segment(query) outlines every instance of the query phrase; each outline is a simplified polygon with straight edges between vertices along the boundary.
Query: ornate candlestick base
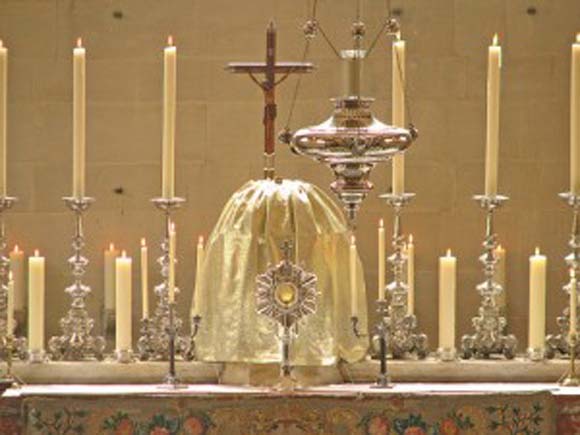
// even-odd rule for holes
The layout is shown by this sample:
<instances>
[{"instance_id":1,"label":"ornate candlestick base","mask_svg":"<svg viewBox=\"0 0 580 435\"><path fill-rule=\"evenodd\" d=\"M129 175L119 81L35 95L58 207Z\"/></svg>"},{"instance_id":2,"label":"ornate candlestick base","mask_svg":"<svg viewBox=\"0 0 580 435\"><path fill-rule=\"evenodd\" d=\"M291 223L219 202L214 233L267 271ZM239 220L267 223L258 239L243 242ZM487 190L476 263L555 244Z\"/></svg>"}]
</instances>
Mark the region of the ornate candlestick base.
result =
<instances>
[{"instance_id":1,"label":"ornate candlestick base","mask_svg":"<svg viewBox=\"0 0 580 435\"><path fill-rule=\"evenodd\" d=\"M571 233L568 245L571 250L570 254L565 259L569 270L578 278L580 275L580 195L576 195L570 192L559 193L559 197L563 199L573 211L573 219ZM546 336L546 358L554 358L556 355L564 357L570 354L570 343L569 339L570 323L570 311L569 306L564 308L562 315L557 318L557 322L559 334ZM571 284L569 280L561 289L569 296ZM576 339L574 351L578 354L580 353L580 343Z\"/></svg>"},{"instance_id":2,"label":"ornate candlestick base","mask_svg":"<svg viewBox=\"0 0 580 435\"><path fill-rule=\"evenodd\" d=\"M54 359L75 361L95 358L102 361L106 342L102 336L93 336L94 321L89 315L86 309L86 299L91 292L91 288L82 282L89 260L81 254L85 244L83 224L83 214L95 200L89 197L65 197L63 199L67 207L75 214L75 230L72 240L73 254L68 261L72 269L73 283L64 290L72 299L69 311L66 316L59 321L63 334L59 336L52 337L49 341L49 348Z\"/></svg>"},{"instance_id":3,"label":"ornate candlestick base","mask_svg":"<svg viewBox=\"0 0 580 435\"><path fill-rule=\"evenodd\" d=\"M502 354L509 359L514 358L518 340L512 335L505 335L504 333L507 323L506 319L500 315L500 310L496 303L496 297L504 290L495 280L495 274L497 259L495 252L497 245L497 236L494 231L493 222L494 212L509 199L505 196L497 195L495 196L477 195L473 197L486 212L486 230L483 244L484 252L480 258L480 262L484 265L484 272L485 280L476 287L482 298L481 304L478 311L479 315L471 320L476 332L472 335L464 335L462 339L462 358L487 358L493 354Z\"/></svg>"},{"instance_id":4,"label":"ornate candlestick base","mask_svg":"<svg viewBox=\"0 0 580 435\"><path fill-rule=\"evenodd\" d=\"M142 320L140 337L137 346L140 360L167 360L170 356L168 329L169 321L169 303L168 299L169 277L169 230L171 223L172 213L185 203L186 199L175 197L173 198L154 198L152 202L164 215L164 236L160 245L162 254L157 261L161 269L162 282L155 287L154 291L158 299L155 310L150 318ZM175 330L174 344L176 353L187 359L190 338L181 334L182 321L175 312L172 326ZM179 289L175 288L176 298L179 293Z\"/></svg>"},{"instance_id":5,"label":"ornate candlestick base","mask_svg":"<svg viewBox=\"0 0 580 435\"><path fill-rule=\"evenodd\" d=\"M532 361L538 362L539 361L543 361L545 358L545 349L543 348L528 348L526 352L527 357Z\"/></svg>"},{"instance_id":6,"label":"ornate candlestick base","mask_svg":"<svg viewBox=\"0 0 580 435\"><path fill-rule=\"evenodd\" d=\"M403 272L407 258L404 251L404 245L405 237L402 230L402 210L414 197L415 193L404 193L400 195L386 194L380 196L394 211L394 219L392 243L394 253L387 259L392 266L394 280L387 285L386 290L390 300L388 309L389 341L393 358L400 359L413 356L423 360L428 354L428 341L426 335L417 331L418 323L415 314L408 314L408 288Z\"/></svg>"},{"instance_id":7,"label":"ornate candlestick base","mask_svg":"<svg viewBox=\"0 0 580 435\"><path fill-rule=\"evenodd\" d=\"M2 346L6 351L6 370L4 374L0 379L0 397L2 392L9 388L18 388L22 385L22 381L12 372L13 364L14 336L11 334L2 337Z\"/></svg>"},{"instance_id":8,"label":"ornate candlestick base","mask_svg":"<svg viewBox=\"0 0 580 435\"><path fill-rule=\"evenodd\" d=\"M185 360L192 361L196 359L196 344L195 340L197 336L202 319L201 315L194 315L191 319L191 324L188 349L186 353Z\"/></svg>"},{"instance_id":9,"label":"ornate candlestick base","mask_svg":"<svg viewBox=\"0 0 580 435\"><path fill-rule=\"evenodd\" d=\"M457 358L457 350L454 348L439 348L437 351L440 360L444 362L451 362L456 360Z\"/></svg>"},{"instance_id":10,"label":"ornate candlestick base","mask_svg":"<svg viewBox=\"0 0 580 435\"><path fill-rule=\"evenodd\" d=\"M576 372L575 360L576 362L576 347L578 343L578 337L576 333L572 333L569 337L570 359L570 365L569 369L565 374L559 381L559 385L569 387L576 387L580 385L580 379Z\"/></svg>"},{"instance_id":11,"label":"ornate candlestick base","mask_svg":"<svg viewBox=\"0 0 580 435\"><path fill-rule=\"evenodd\" d=\"M370 388L385 389L391 388L393 387L387 365L388 347L388 339L392 336L390 333L391 329L390 318L388 317L389 311L388 303L383 299L377 301L377 311L379 315L379 318L374 328L374 332L372 341L378 343L378 355L380 363L380 371L375 384Z\"/></svg>"},{"instance_id":12,"label":"ornate candlestick base","mask_svg":"<svg viewBox=\"0 0 580 435\"><path fill-rule=\"evenodd\" d=\"M160 385L160 388L169 389L173 390L186 388L186 386L180 382L176 374L175 360L176 354L176 340L177 330L175 322L175 302L168 302L168 322L166 330L168 341L168 353L169 351L168 359L169 363L168 372L164 379L164 383Z\"/></svg>"},{"instance_id":13,"label":"ornate candlestick base","mask_svg":"<svg viewBox=\"0 0 580 435\"><path fill-rule=\"evenodd\" d=\"M116 362L125 364L134 362L135 361L134 354L132 349L123 349L121 350L117 349L114 353L114 357L116 361Z\"/></svg>"},{"instance_id":14,"label":"ornate candlestick base","mask_svg":"<svg viewBox=\"0 0 580 435\"><path fill-rule=\"evenodd\" d=\"M27 353L27 358L28 362L32 364L36 364L43 363L48 361L48 356L45 350L43 349L39 349L41 350L29 350Z\"/></svg>"}]
</instances>

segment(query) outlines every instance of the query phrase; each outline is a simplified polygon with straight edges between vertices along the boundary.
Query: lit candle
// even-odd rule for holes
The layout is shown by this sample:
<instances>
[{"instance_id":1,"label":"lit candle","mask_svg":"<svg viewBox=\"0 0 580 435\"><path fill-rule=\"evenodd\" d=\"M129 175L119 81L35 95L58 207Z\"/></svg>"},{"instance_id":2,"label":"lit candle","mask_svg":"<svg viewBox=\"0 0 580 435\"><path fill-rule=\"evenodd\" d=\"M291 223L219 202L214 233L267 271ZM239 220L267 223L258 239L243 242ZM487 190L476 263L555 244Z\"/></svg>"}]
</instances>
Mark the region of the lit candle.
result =
<instances>
[{"instance_id":1,"label":"lit candle","mask_svg":"<svg viewBox=\"0 0 580 435\"><path fill-rule=\"evenodd\" d=\"M34 250L34 256L28 258L28 278L29 302L28 315L29 313L28 338L29 350L37 352L44 351L45 306L45 258L40 256L38 250Z\"/></svg>"},{"instance_id":2,"label":"lit candle","mask_svg":"<svg viewBox=\"0 0 580 435\"><path fill-rule=\"evenodd\" d=\"M20 250L18 245L15 245L13 250L9 253L10 265L10 270L13 274L14 288L14 306L15 310L20 310L24 309L26 302L25 276L24 259L24 252Z\"/></svg>"},{"instance_id":3,"label":"lit candle","mask_svg":"<svg viewBox=\"0 0 580 435\"><path fill-rule=\"evenodd\" d=\"M0 196L7 196L7 74L8 52L7 48L3 46L3 43L0 39Z\"/></svg>"},{"instance_id":4,"label":"lit candle","mask_svg":"<svg viewBox=\"0 0 580 435\"><path fill-rule=\"evenodd\" d=\"M201 298L200 289L200 283L203 264L205 257L205 252L204 239L201 235L198 240L197 247L196 266L195 285L194 292L194 296L191 308L191 314L192 318L196 313L195 310L198 310L197 314L199 314L199 310Z\"/></svg>"},{"instance_id":5,"label":"lit candle","mask_svg":"<svg viewBox=\"0 0 580 435\"><path fill-rule=\"evenodd\" d=\"M406 248L407 266L407 289L408 287L407 310L408 314L414 314L415 296L415 266L414 268L415 255L413 239L413 235L410 235Z\"/></svg>"},{"instance_id":6,"label":"lit candle","mask_svg":"<svg viewBox=\"0 0 580 435\"><path fill-rule=\"evenodd\" d=\"M445 256L439 258L439 347L442 349L455 349L455 308L456 286L456 257L452 256L449 249Z\"/></svg>"},{"instance_id":7,"label":"lit candle","mask_svg":"<svg viewBox=\"0 0 580 435\"><path fill-rule=\"evenodd\" d=\"M496 33L493 39L492 45L488 48L488 65L487 88L487 129L486 152L485 177L485 193L488 197L497 195L498 173L499 135L500 86L501 54L501 48L498 44L498 38Z\"/></svg>"},{"instance_id":8,"label":"lit candle","mask_svg":"<svg viewBox=\"0 0 580 435\"><path fill-rule=\"evenodd\" d=\"M10 270L8 278L7 299L7 323L6 327L7 329L7 335L13 335L14 331L14 301L15 297L14 290L15 290L14 285L13 275Z\"/></svg>"},{"instance_id":9,"label":"lit candle","mask_svg":"<svg viewBox=\"0 0 580 435\"><path fill-rule=\"evenodd\" d=\"M77 45L73 51L73 197L80 198L85 196L85 135L86 113L86 51L82 44L81 38L77 38Z\"/></svg>"},{"instance_id":10,"label":"lit candle","mask_svg":"<svg viewBox=\"0 0 580 435\"><path fill-rule=\"evenodd\" d=\"M175 302L175 273L176 251L176 235L175 224L171 223L170 227L169 236L169 265L168 288L168 299L170 303Z\"/></svg>"},{"instance_id":11,"label":"lit candle","mask_svg":"<svg viewBox=\"0 0 580 435\"><path fill-rule=\"evenodd\" d=\"M114 243L110 243L108 249L104 251L104 284L105 290L104 294L105 300L105 309L110 310L114 310L115 308L115 261L119 254L119 251L115 247Z\"/></svg>"},{"instance_id":12,"label":"lit candle","mask_svg":"<svg viewBox=\"0 0 580 435\"><path fill-rule=\"evenodd\" d=\"M571 104L570 111L571 145L570 149L571 157L570 161L571 165L571 170L570 189L573 194L580 195L580 33L576 35L576 41L572 46L571 75Z\"/></svg>"},{"instance_id":13,"label":"lit candle","mask_svg":"<svg viewBox=\"0 0 580 435\"><path fill-rule=\"evenodd\" d=\"M379 222L378 235L378 299L380 300L384 299L385 294L385 286L386 270L385 272L386 264L386 237L385 233L384 222L382 218Z\"/></svg>"},{"instance_id":14,"label":"lit candle","mask_svg":"<svg viewBox=\"0 0 580 435\"><path fill-rule=\"evenodd\" d=\"M573 275L570 282L570 334L576 334L577 330L577 306L578 302L577 293L577 288L576 279Z\"/></svg>"},{"instance_id":15,"label":"lit candle","mask_svg":"<svg viewBox=\"0 0 580 435\"><path fill-rule=\"evenodd\" d=\"M530 276L529 290L530 294L529 311L529 349L541 349L544 347L545 335L545 321L546 299L546 268L547 260L546 256L540 254L539 248L536 248L534 255L530 256L529 262L530 272Z\"/></svg>"},{"instance_id":16,"label":"lit candle","mask_svg":"<svg viewBox=\"0 0 580 435\"><path fill-rule=\"evenodd\" d=\"M141 238L141 261L140 265L141 273L142 304L142 318L144 319L148 318L149 305L148 290L148 249L145 238Z\"/></svg>"},{"instance_id":17,"label":"lit candle","mask_svg":"<svg viewBox=\"0 0 580 435\"><path fill-rule=\"evenodd\" d=\"M405 41L399 39L393 42L392 53L392 122L394 126L400 127L404 127L405 121ZM393 194L398 195L403 195L405 188L405 155L401 153L394 156L392 160L392 184Z\"/></svg>"},{"instance_id":18,"label":"lit candle","mask_svg":"<svg viewBox=\"0 0 580 435\"><path fill-rule=\"evenodd\" d=\"M164 198L173 198L175 193L175 124L176 102L176 48L173 44L173 38L169 36L167 46L164 50L164 83L163 126L162 163L162 194Z\"/></svg>"},{"instance_id":19,"label":"lit candle","mask_svg":"<svg viewBox=\"0 0 580 435\"><path fill-rule=\"evenodd\" d=\"M357 277L357 270L356 266L357 260L357 254L356 239L354 235L352 235L350 240L349 261L351 300L351 308L352 316L355 317L358 315L358 300Z\"/></svg>"},{"instance_id":20,"label":"lit candle","mask_svg":"<svg viewBox=\"0 0 580 435\"><path fill-rule=\"evenodd\" d=\"M506 250L501 246L503 245L498 245L494 252L497 261L496 265L494 278L496 283L501 286L503 290L496 299L496 303L501 312L502 315L505 315L506 301L506 268Z\"/></svg>"},{"instance_id":21,"label":"lit candle","mask_svg":"<svg viewBox=\"0 0 580 435\"><path fill-rule=\"evenodd\" d=\"M132 260L127 256L124 250L121 256L116 258L116 271L115 275L116 279L116 350L121 351L130 350L132 347L132 308Z\"/></svg>"}]
</instances>

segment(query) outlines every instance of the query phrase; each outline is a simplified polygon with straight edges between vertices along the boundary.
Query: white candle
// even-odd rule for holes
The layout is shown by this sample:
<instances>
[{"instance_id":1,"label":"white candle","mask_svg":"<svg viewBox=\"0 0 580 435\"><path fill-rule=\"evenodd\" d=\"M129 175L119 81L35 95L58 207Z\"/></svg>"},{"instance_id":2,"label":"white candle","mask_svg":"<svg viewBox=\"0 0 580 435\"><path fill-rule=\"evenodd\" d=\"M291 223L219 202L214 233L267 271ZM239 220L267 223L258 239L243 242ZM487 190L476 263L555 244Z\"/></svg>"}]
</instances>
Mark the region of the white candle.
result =
<instances>
[{"instance_id":1,"label":"white candle","mask_svg":"<svg viewBox=\"0 0 580 435\"><path fill-rule=\"evenodd\" d=\"M357 277L357 254L356 239L354 235L351 236L349 251L349 273L350 279L351 301L351 308L352 316L355 317L358 315L358 300Z\"/></svg>"},{"instance_id":2,"label":"white candle","mask_svg":"<svg viewBox=\"0 0 580 435\"><path fill-rule=\"evenodd\" d=\"M115 261L119 254L119 251L115 247L114 243L110 243L108 249L104 251L104 287L105 309L110 310L115 310L115 287L116 283L115 278Z\"/></svg>"},{"instance_id":3,"label":"white candle","mask_svg":"<svg viewBox=\"0 0 580 435\"><path fill-rule=\"evenodd\" d=\"M7 48L3 46L3 43L0 39L0 196L7 196L7 90L7 76L8 52Z\"/></svg>"},{"instance_id":4,"label":"white candle","mask_svg":"<svg viewBox=\"0 0 580 435\"><path fill-rule=\"evenodd\" d=\"M386 237L385 233L384 222L382 218L379 223L378 234L378 299L383 301L385 294L386 265Z\"/></svg>"},{"instance_id":5,"label":"white candle","mask_svg":"<svg viewBox=\"0 0 580 435\"><path fill-rule=\"evenodd\" d=\"M141 261L140 265L141 275L142 302L142 318L144 319L148 318L149 307L148 286L148 249L145 238L141 238Z\"/></svg>"},{"instance_id":6,"label":"white candle","mask_svg":"<svg viewBox=\"0 0 580 435\"><path fill-rule=\"evenodd\" d=\"M400 127L404 127L405 121L405 41L398 40L393 43L392 52L392 122L394 126ZM394 195L400 195L404 193L405 189L405 155L401 153L394 156L392 160L392 187Z\"/></svg>"},{"instance_id":7,"label":"white candle","mask_svg":"<svg viewBox=\"0 0 580 435\"><path fill-rule=\"evenodd\" d=\"M577 293L577 288L576 279L573 275L570 282L570 334L576 334L577 330L577 306L578 302Z\"/></svg>"},{"instance_id":8,"label":"white candle","mask_svg":"<svg viewBox=\"0 0 580 435\"><path fill-rule=\"evenodd\" d=\"M539 248L536 248L534 255L530 256L529 262L530 268L530 298L529 307L530 311L529 318L529 349L544 349L546 314L546 268L547 260L546 256L540 254Z\"/></svg>"},{"instance_id":9,"label":"white candle","mask_svg":"<svg viewBox=\"0 0 580 435\"><path fill-rule=\"evenodd\" d=\"M494 252L494 254L497 260L494 279L497 284L501 286L503 290L496 299L496 305L500 308L502 315L505 315L506 301L506 295L507 297L506 288L506 250L501 246L503 245L498 245Z\"/></svg>"},{"instance_id":10,"label":"white candle","mask_svg":"<svg viewBox=\"0 0 580 435\"><path fill-rule=\"evenodd\" d=\"M365 55L365 51L361 50L341 50L341 56L343 60L344 75L344 92L346 97L360 97L361 93L361 87L363 67L363 62Z\"/></svg>"},{"instance_id":11,"label":"white candle","mask_svg":"<svg viewBox=\"0 0 580 435\"><path fill-rule=\"evenodd\" d=\"M7 323L6 325L7 335L13 335L14 331L14 301L15 297L14 290L15 292L14 284L13 275L10 270L8 278L7 299Z\"/></svg>"},{"instance_id":12,"label":"white candle","mask_svg":"<svg viewBox=\"0 0 580 435\"><path fill-rule=\"evenodd\" d=\"M82 40L78 37L77 44L73 51L73 197L80 198L85 196L85 156L86 152L85 148L86 104L86 50L82 46Z\"/></svg>"},{"instance_id":13,"label":"white candle","mask_svg":"<svg viewBox=\"0 0 580 435\"><path fill-rule=\"evenodd\" d=\"M33 257L29 257L28 266L29 309L28 310L29 315L28 334L28 343L30 351L44 351L45 307L45 258L40 256L38 250L36 250Z\"/></svg>"},{"instance_id":14,"label":"white candle","mask_svg":"<svg viewBox=\"0 0 580 435\"><path fill-rule=\"evenodd\" d=\"M580 33L576 35L576 41L572 46L571 75L571 96L570 119L571 137L570 156L571 169L570 188L571 192L576 195L580 195Z\"/></svg>"},{"instance_id":15,"label":"white candle","mask_svg":"<svg viewBox=\"0 0 580 435\"><path fill-rule=\"evenodd\" d=\"M415 264L414 266L415 258L415 249L413 241L413 236L410 234L406 249L407 263L407 283L408 291L407 310L408 314L414 314L415 298Z\"/></svg>"},{"instance_id":16,"label":"white candle","mask_svg":"<svg viewBox=\"0 0 580 435\"><path fill-rule=\"evenodd\" d=\"M115 262L116 266L116 271L115 275L116 279L116 351L130 350L132 347L132 262L131 258L127 256L124 250L121 256L116 258Z\"/></svg>"},{"instance_id":17,"label":"white candle","mask_svg":"<svg viewBox=\"0 0 580 435\"><path fill-rule=\"evenodd\" d=\"M200 283L203 264L205 257L205 251L204 240L203 236L200 236L197 244L196 267L195 283L194 292L194 297L192 303L191 310L191 314L192 318L196 313L198 309L197 314L199 314L199 310L201 298L200 289Z\"/></svg>"},{"instance_id":18,"label":"white candle","mask_svg":"<svg viewBox=\"0 0 580 435\"><path fill-rule=\"evenodd\" d=\"M489 196L497 196L498 174L499 132L500 94L500 88L501 52L501 48L498 44L497 34L493 37L493 42L488 51L487 99L487 115L486 119L487 123L486 158L485 169L485 194Z\"/></svg>"},{"instance_id":19,"label":"white candle","mask_svg":"<svg viewBox=\"0 0 580 435\"><path fill-rule=\"evenodd\" d=\"M169 236L169 265L168 288L168 299L170 303L175 302L175 273L176 251L176 235L175 224L171 223L170 227Z\"/></svg>"},{"instance_id":20,"label":"white candle","mask_svg":"<svg viewBox=\"0 0 580 435\"><path fill-rule=\"evenodd\" d=\"M24 309L26 302L25 275L24 256L24 252L20 250L18 245L15 245L13 250L9 253L10 265L10 271L12 272L14 284L14 306L15 310L20 310Z\"/></svg>"},{"instance_id":21,"label":"white candle","mask_svg":"<svg viewBox=\"0 0 580 435\"><path fill-rule=\"evenodd\" d=\"M176 103L176 48L173 44L173 40L171 36L168 39L168 45L164 50L164 83L163 124L162 164L162 194L164 198L173 198L175 194L175 125Z\"/></svg>"},{"instance_id":22,"label":"white candle","mask_svg":"<svg viewBox=\"0 0 580 435\"><path fill-rule=\"evenodd\" d=\"M439 347L442 349L455 349L455 308L456 286L456 257L452 256L449 249L445 257L440 257L439 262Z\"/></svg>"}]
</instances>

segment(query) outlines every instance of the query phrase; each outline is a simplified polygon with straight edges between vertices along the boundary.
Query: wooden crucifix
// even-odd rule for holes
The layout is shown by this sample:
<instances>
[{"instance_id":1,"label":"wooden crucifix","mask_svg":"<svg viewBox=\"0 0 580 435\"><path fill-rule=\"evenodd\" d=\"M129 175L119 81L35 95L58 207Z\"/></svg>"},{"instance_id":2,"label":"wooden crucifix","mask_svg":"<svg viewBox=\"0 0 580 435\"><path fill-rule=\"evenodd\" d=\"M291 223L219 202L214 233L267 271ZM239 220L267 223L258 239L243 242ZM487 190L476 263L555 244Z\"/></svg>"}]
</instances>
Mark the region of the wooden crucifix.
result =
<instances>
[{"instance_id":1,"label":"wooden crucifix","mask_svg":"<svg viewBox=\"0 0 580 435\"><path fill-rule=\"evenodd\" d=\"M275 88L291 74L295 73L299 74L311 72L314 68L312 63L300 62L276 62L276 28L273 22L270 22L267 31L267 49L266 62L233 62L228 64L226 69L233 73L247 73L251 78L263 91L265 104L263 120L264 128L264 176L273 180L275 172L274 165L276 133L275 132L275 121L277 113L277 108L275 98ZM263 74L263 80L257 79L255 74ZM280 78L277 79L277 74L281 74Z\"/></svg>"}]
</instances>

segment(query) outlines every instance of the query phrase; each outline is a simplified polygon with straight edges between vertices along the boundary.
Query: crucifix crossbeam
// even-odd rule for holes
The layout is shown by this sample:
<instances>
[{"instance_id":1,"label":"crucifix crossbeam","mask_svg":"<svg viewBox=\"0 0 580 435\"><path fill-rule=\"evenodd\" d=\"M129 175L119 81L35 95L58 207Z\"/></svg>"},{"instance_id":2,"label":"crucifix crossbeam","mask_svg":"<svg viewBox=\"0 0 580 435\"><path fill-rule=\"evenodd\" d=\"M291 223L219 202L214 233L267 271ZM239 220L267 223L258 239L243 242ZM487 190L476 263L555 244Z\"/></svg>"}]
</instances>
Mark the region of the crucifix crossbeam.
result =
<instances>
[{"instance_id":1,"label":"crucifix crossbeam","mask_svg":"<svg viewBox=\"0 0 580 435\"><path fill-rule=\"evenodd\" d=\"M264 156L265 162L264 173L266 178L274 178L275 134L275 122L277 113L277 109L275 91L276 86L282 82L292 74L301 74L311 72L314 68L313 63L303 62L276 62L276 28L273 22L270 22L267 31L267 53L265 62L232 62L227 65L226 70L233 73L241 73L248 74L251 78L263 91L265 104L263 121L264 127ZM264 76L261 78L256 77L259 74Z\"/></svg>"}]
</instances>

